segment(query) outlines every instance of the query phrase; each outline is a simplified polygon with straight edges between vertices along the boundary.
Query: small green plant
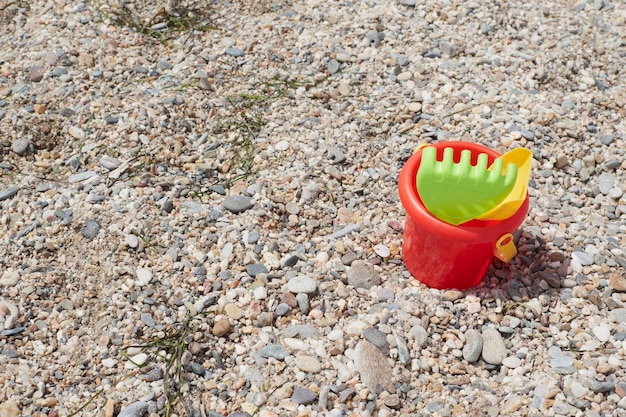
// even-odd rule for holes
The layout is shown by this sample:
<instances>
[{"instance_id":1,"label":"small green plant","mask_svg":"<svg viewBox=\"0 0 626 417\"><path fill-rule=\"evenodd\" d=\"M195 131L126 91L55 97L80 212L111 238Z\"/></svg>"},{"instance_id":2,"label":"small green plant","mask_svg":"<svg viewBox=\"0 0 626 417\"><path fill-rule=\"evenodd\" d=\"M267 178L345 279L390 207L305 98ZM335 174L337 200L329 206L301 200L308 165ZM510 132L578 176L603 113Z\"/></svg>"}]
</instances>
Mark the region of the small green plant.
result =
<instances>
[{"instance_id":1,"label":"small green plant","mask_svg":"<svg viewBox=\"0 0 626 417\"><path fill-rule=\"evenodd\" d=\"M204 32L217 29L210 23L206 2L194 1L170 1L168 7L163 6L153 11L147 16L142 17L137 4L133 2L119 2L119 4L112 4L108 1L101 9L104 16L117 26L130 28L135 31L165 44L170 40L182 34L187 33L188 37L186 41L196 32Z\"/></svg>"},{"instance_id":2,"label":"small green plant","mask_svg":"<svg viewBox=\"0 0 626 417\"><path fill-rule=\"evenodd\" d=\"M206 322L202 319L211 314L211 310L192 317L187 317L183 323L177 323L173 325L163 334L159 334L149 337L146 343L130 347L140 348L142 352L148 355L148 362L164 363L163 382L163 391L166 399L165 407L158 413L165 417L169 417L175 413L178 403L182 406L186 415L192 416L191 401L187 401L183 396L182 388L186 382L185 355L189 355L188 347L193 339L193 334ZM130 360L126 352L122 352L126 359Z\"/></svg>"},{"instance_id":3,"label":"small green plant","mask_svg":"<svg viewBox=\"0 0 626 417\"><path fill-rule=\"evenodd\" d=\"M246 178L254 173L254 163L255 151L254 142L266 124L264 114L267 108L274 101L287 96L291 88L298 87L299 83L275 77L265 82L261 83L254 93L242 93L225 97L232 110L232 116L224 121L220 126L223 131L233 130L236 132L235 137L230 143L231 165L237 167L242 172L227 181L227 187L235 182Z\"/></svg>"}]
</instances>

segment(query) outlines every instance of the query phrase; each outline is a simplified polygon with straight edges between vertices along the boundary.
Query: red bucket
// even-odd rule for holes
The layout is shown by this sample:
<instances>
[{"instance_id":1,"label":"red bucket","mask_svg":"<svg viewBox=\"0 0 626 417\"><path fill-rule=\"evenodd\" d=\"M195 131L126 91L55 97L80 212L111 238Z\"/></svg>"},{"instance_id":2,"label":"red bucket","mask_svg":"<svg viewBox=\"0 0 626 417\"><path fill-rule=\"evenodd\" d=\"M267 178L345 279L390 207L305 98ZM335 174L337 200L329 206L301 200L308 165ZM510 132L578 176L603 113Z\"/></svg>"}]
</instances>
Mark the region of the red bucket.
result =
<instances>
[{"instance_id":1,"label":"red bucket","mask_svg":"<svg viewBox=\"0 0 626 417\"><path fill-rule=\"evenodd\" d=\"M420 199L416 184L416 177L422 154L419 149L407 162L401 170L398 183L400 199L407 213L404 231L403 258L407 268L415 278L432 288L443 289L452 288L463 289L475 286L481 281L495 256L506 262L517 253L511 235L523 222L529 210L529 200L528 195L515 214L507 219L498 221L472 220L457 226L446 223L431 215ZM472 164L475 165L478 154L487 153L490 165L500 154L493 150L479 144L459 141L455 142L444 142L428 145L437 148L438 160L443 159L443 148L454 148L454 163L459 161L462 150L469 149L472 154Z\"/></svg>"}]
</instances>

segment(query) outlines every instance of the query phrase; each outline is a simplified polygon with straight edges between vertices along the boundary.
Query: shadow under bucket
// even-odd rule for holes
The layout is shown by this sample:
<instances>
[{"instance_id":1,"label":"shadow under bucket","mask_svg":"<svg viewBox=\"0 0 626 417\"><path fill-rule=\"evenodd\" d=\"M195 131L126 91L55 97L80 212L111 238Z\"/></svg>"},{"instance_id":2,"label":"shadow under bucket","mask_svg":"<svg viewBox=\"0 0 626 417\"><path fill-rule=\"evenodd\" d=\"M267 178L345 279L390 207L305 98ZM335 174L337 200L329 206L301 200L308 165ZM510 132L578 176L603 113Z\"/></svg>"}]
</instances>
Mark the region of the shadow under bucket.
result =
<instances>
[{"instance_id":1,"label":"shadow under bucket","mask_svg":"<svg viewBox=\"0 0 626 417\"><path fill-rule=\"evenodd\" d=\"M421 282L430 287L440 289L464 289L475 286L481 281L495 255L506 262L517 253L511 235L523 222L529 210L529 200L528 195L517 211L508 219L497 221L472 220L457 226L452 225L442 221L430 214L420 199L416 184L416 178L421 160L422 151L418 150L406 163L400 173L398 184L400 199L407 213L404 231L404 240L402 248L404 263L412 275ZM444 148L454 148L454 163L459 161L462 150L469 149L472 153L472 165L476 164L477 154L487 153L490 165L500 154L493 150L482 145L469 142L442 142L430 145L436 147L438 160L442 160Z\"/></svg>"}]
</instances>

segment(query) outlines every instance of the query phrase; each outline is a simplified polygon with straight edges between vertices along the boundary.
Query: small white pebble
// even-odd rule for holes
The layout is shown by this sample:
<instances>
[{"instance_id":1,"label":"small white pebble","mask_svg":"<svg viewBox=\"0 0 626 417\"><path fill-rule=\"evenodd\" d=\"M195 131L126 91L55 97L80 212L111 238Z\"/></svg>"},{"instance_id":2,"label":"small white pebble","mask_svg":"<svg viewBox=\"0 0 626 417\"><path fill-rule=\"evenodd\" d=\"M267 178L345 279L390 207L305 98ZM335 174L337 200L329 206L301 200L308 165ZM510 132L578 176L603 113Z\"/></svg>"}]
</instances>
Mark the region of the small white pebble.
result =
<instances>
[{"instance_id":1,"label":"small white pebble","mask_svg":"<svg viewBox=\"0 0 626 417\"><path fill-rule=\"evenodd\" d=\"M610 330L609 326L605 325L599 325L593 328L593 330L594 335L595 335L600 342L605 342L609 340L610 336Z\"/></svg>"},{"instance_id":2,"label":"small white pebble","mask_svg":"<svg viewBox=\"0 0 626 417\"><path fill-rule=\"evenodd\" d=\"M377 255L383 258L388 258L391 254L390 250L387 246L382 244L379 244L374 246L374 250Z\"/></svg>"}]
</instances>

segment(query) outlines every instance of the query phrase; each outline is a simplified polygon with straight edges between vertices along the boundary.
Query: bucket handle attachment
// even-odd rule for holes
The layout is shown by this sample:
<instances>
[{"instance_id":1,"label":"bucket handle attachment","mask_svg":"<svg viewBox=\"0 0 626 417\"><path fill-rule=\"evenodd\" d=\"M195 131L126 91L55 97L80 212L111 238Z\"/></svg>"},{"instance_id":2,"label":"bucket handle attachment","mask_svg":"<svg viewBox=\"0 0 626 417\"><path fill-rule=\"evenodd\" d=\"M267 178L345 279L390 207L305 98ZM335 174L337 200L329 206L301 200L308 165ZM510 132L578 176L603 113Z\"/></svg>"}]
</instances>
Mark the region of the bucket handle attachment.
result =
<instances>
[{"instance_id":1,"label":"bucket handle attachment","mask_svg":"<svg viewBox=\"0 0 626 417\"><path fill-rule=\"evenodd\" d=\"M495 256L502 261L508 263L517 253L517 249L515 245L513 240L513 236L510 232L500 237L496 243L496 249Z\"/></svg>"}]
</instances>

